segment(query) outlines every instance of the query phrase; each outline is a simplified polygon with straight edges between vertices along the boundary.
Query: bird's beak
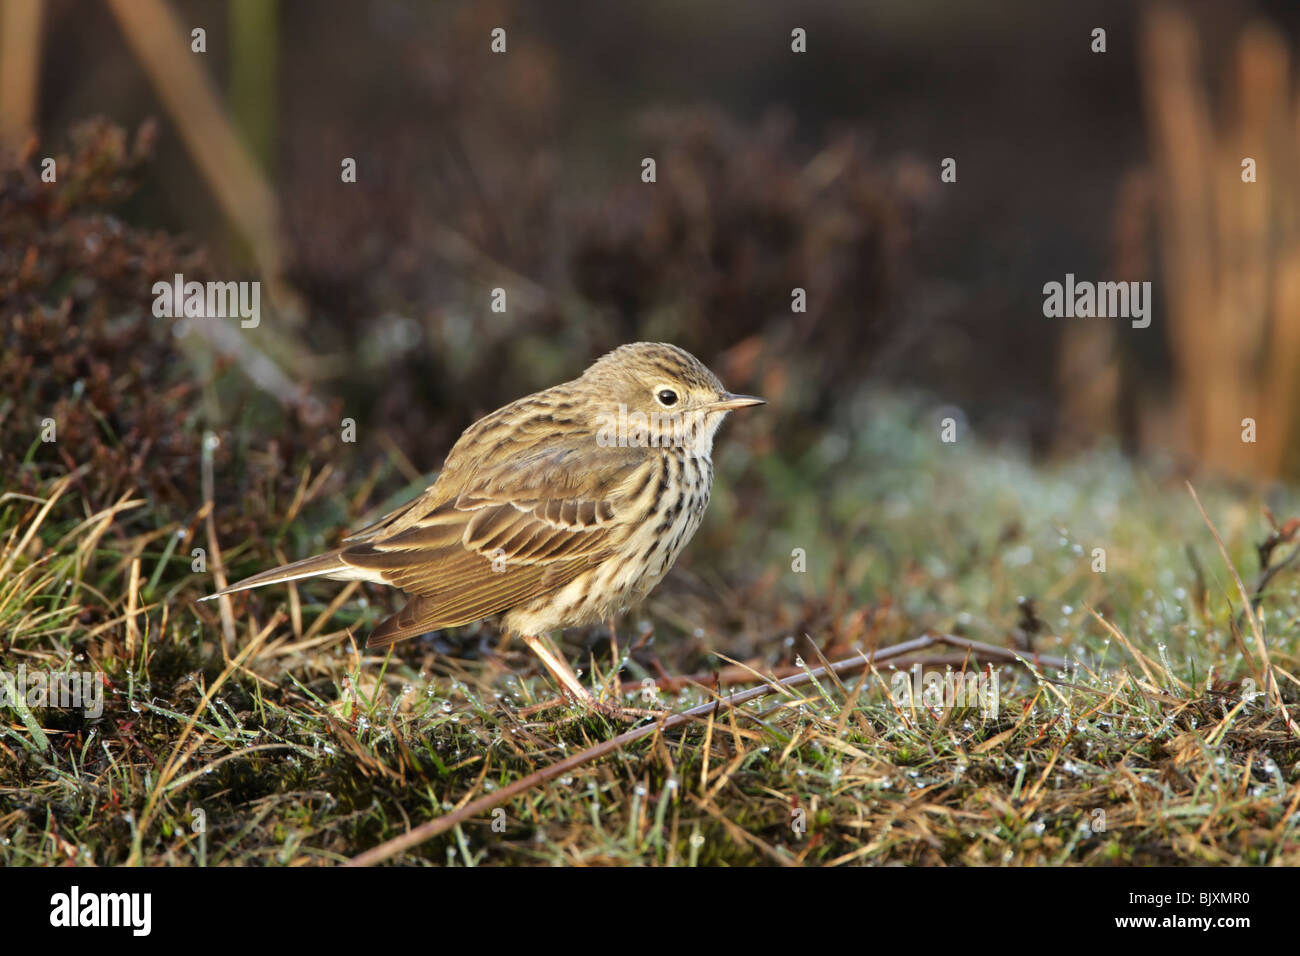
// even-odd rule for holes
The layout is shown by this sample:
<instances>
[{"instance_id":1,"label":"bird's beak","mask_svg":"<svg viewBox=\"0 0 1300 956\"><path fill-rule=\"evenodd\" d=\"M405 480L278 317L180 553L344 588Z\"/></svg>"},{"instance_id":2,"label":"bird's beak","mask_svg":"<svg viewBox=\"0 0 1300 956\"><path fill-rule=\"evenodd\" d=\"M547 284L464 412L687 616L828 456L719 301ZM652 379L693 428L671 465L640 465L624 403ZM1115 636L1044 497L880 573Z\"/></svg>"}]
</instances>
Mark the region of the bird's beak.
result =
<instances>
[{"instance_id":1,"label":"bird's beak","mask_svg":"<svg viewBox=\"0 0 1300 956\"><path fill-rule=\"evenodd\" d=\"M720 399L710 404L710 410L729 410L756 405L767 404L764 399L753 396L724 393Z\"/></svg>"}]
</instances>

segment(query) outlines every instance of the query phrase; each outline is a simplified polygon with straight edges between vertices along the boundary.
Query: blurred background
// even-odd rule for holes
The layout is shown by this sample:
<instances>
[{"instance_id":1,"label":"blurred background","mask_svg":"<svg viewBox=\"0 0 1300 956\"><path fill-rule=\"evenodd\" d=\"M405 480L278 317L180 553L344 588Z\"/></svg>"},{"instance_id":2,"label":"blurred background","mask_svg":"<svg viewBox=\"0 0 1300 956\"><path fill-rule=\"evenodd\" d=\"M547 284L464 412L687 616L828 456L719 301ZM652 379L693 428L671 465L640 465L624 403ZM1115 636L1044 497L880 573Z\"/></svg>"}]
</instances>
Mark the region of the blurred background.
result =
<instances>
[{"instance_id":1,"label":"blurred background","mask_svg":"<svg viewBox=\"0 0 1300 956\"><path fill-rule=\"evenodd\" d=\"M602 350L636 338L670 338L714 363L736 387L767 388L792 418L819 417L864 377L920 386L963 408L977 428L1010 433L1044 451L1112 435L1130 447L1254 476L1294 475L1300 326L1295 43L1300 11L1292 2L1093 3L1085 7L1003 2L689 4L375 2L6 0L1 9L0 119L11 150L39 135L39 156L66 151L76 124L101 115L131 136L156 120L148 171L116 214L138 229L161 229L201 246L214 277L259 277L277 287L274 318L251 339L298 389L346 399L397 430L419 469L435 467L447 442L477 412L577 371ZM1116 321L1043 318L1042 285L1070 273L1093 280L1152 280L1155 321L1144 331ZM1257 447L1242 447L1239 420L1249 415L1260 423ZM1258 183L1241 184L1240 157L1258 160ZM490 289L507 289L507 313L490 312ZM641 183L641 159L657 159L658 183ZM940 183L940 161L957 159L957 182ZM807 312L791 314L793 287L807 289ZM357 182L341 183L342 158L356 159ZM506 54L491 52L491 30L506 30ZM793 28L806 30L807 53L791 52ZM1106 53L1092 52L1094 28L1105 29ZM205 53L191 52L193 29L205 30Z\"/></svg>"},{"instance_id":2,"label":"blurred background","mask_svg":"<svg viewBox=\"0 0 1300 956\"><path fill-rule=\"evenodd\" d=\"M436 469L463 426L509 399L577 375L599 354L628 340L670 340L700 355L734 389L767 396L768 409L727 426L728 489L703 533L705 556L738 545L727 517L760 513L771 528L817 521L819 487L836 464L871 466L850 452L861 408L881 393L925 395L916 429L951 415L965 434L1031 451L1037 461L1119 450L1174 474L1201 471L1265 482L1294 480L1300 468L1300 72L1296 68L1300 7L1293 2L1087 3L852 2L660 4L254 0L4 0L0 5L0 135L6 154L0 203L0 308L7 314L2 375L12 422L25 402L56 409L67 436L101 434L106 420L122 441L46 453L97 464L81 490L101 507L132 485L180 522L197 512L199 439L205 427L221 434L216 495L224 541L242 541L295 515L304 465L315 479L308 502L342 497L313 534L350 520ZM190 279L263 281L261 326L209 321L180 328L151 316L152 283L178 272ZM1092 281L1151 281L1152 323L1043 316L1043 286L1071 274ZM19 489L36 490L31 431L6 428L4 475ZM356 445L339 444L340 419L358 422ZM41 181L44 156L57 157L58 183ZM1257 182L1242 183L1242 158L1256 160ZM944 159L956 159L956 182L940 181ZM1244 418L1257 422L1257 442L1242 442ZM656 182L641 181L645 157L656 159ZM506 311L492 311L492 289L506 290ZM806 53L792 50L793 29L806 31ZM794 289L806 290L806 311L792 311ZM355 160L356 182L342 179L343 160Z\"/></svg>"}]
</instances>

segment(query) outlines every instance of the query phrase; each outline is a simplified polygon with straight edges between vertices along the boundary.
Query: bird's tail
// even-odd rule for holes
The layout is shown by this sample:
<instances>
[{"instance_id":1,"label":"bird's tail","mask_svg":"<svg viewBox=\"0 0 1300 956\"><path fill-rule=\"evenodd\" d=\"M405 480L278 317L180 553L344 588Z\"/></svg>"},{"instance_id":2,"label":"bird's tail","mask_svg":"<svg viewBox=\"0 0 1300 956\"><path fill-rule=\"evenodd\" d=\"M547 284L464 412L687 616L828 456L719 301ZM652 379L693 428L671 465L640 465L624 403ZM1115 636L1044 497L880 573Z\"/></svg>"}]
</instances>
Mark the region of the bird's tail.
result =
<instances>
[{"instance_id":1,"label":"bird's tail","mask_svg":"<svg viewBox=\"0 0 1300 956\"><path fill-rule=\"evenodd\" d=\"M357 570L343 561L338 550L258 573L200 599L206 601L231 593L289 581L318 576L365 577L364 571L357 574Z\"/></svg>"}]
</instances>

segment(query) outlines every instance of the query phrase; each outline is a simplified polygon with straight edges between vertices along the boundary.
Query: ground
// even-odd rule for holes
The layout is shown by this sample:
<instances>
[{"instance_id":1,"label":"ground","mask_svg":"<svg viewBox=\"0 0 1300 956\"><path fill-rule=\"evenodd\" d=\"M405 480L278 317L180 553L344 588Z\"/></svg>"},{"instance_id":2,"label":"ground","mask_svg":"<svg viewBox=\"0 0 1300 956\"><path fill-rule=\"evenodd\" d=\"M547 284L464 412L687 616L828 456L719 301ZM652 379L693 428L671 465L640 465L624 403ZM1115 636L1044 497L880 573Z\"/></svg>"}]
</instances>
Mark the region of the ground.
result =
<instances>
[{"instance_id":1,"label":"ground","mask_svg":"<svg viewBox=\"0 0 1300 956\"><path fill-rule=\"evenodd\" d=\"M540 784L394 857L399 862L445 864L1300 864L1300 740L1286 725L1262 669L1265 649L1284 700L1296 710L1300 607L1293 566L1269 574L1296 548L1284 520L1300 511L1293 492L1255 493L1206 478L1195 487L1249 595L1257 596L1259 640L1212 531L1183 480L1100 448L1070 461L1036 462L960 428L953 444L940 441L940 415L926 399L864 392L797 462L721 435L717 498L694 545L649 603L619 625L628 700L677 711L711 700L713 673L802 673L826 660L858 659L862 665L636 741ZM108 682L103 714L11 704L0 727L0 861L4 864L300 865L340 863L627 729L627 725L558 708L525 712L556 692L520 643L501 643L492 622L368 652L363 638L395 599L383 589L314 581L236 598L228 620L193 599L212 589L212 571L193 572L189 545L207 540L201 522L166 519L147 496L99 509L81 499L78 484L48 470L0 500L0 622L3 670L102 670ZM868 668L861 654L927 633L949 633L1017 651L1025 661L999 667L996 699L909 700L890 663ZM324 480L310 468L293 474L302 495L244 504L244 513L266 516L262 540L218 550L230 578L337 534L337 508L322 494L335 478L359 510L377 506L370 471ZM604 628L568 633L560 645L594 688L608 685L610 659ZM926 672L961 670L965 652L934 648ZM698 682L675 694L666 678L687 675ZM204 458L222 483L219 456Z\"/></svg>"}]
</instances>

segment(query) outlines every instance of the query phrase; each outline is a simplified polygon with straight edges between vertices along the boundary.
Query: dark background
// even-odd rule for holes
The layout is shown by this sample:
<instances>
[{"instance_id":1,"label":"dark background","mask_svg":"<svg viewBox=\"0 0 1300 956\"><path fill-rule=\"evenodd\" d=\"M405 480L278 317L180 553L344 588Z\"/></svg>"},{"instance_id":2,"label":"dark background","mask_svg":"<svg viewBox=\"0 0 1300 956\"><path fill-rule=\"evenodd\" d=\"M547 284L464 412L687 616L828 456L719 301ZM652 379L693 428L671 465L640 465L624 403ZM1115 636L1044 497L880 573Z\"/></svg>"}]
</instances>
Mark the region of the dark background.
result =
<instances>
[{"instance_id":1,"label":"dark background","mask_svg":"<svg viewBox=\"0 0 1300 956\"><path fill-rule=\"evenodd\" d=\"M322 387L383 414L470 415L577 370L603 348L651 334L672 338L713 362L751 333L787 343L772 327L789 323L789 286L809 287L815 329L793 337L818 388L842 389L865 376L916 384L968 409L975 422L1048 446L1070 422L1063 420L1056 358L1064 323L1041 316L1042 284L1070 272L1098 279L1115 277L1115 230L1124 179L1149 168L1140 40L1141 3L1046 4L1032 1L973 5L960 2L753 4L283 2L272 6L272 63L249 68L235 49L240 4L172 3L179 24L208 30L203 66L231 106L232 120L265 169L282 206L288 278L305 298L308 322L295 332L312 352L361 353L387 315L412 318L406 349L319 372ZM162 120L155 164L124 216L199 238L225 272L251 265L107 6L56 0L47 5L38 118L42 137L56 141L76 120L99 113L131 129L151 116ZM829 265L784 183L829 145L852 140L855 170L871 183ZM428 232L438 225L464 235L490 260L528 277L553 296L543 308L512 310L509 323L480 322L485 283L439 253ZM1198 27L1210 95L1215 95L1243 23L1264 16L1293 44L1300 15L1293 3L1182 3ZM683 172L662 161L670 143L719 154L692 160L710 190L704 217L672 213ZM1157 388L1169 375L1160 289L1150 333L1124 337L1122 353ZM540 363L527 357L539 338L553 343L557 334L580 358ZM432 419L417 426L437 436L417 466L435 467L449 437ZM1131 410L1107 424L1132 445L1139 438ZM520 379L518 388L477 385L486 367ZM659 184L642 188L639 159L659 156ZM489 31L499 25L509 31L506 56L489 52ZM339 183L338 160L357 157L360 182ZM958 159L958 183L939 184L939 161ZM809 53L791 54L789 31L807 29ZM1090 30L1107 29L1108 53L1090 53ZM483 363L448 344L470 336Z\"/></svg>"}]
</instances>

